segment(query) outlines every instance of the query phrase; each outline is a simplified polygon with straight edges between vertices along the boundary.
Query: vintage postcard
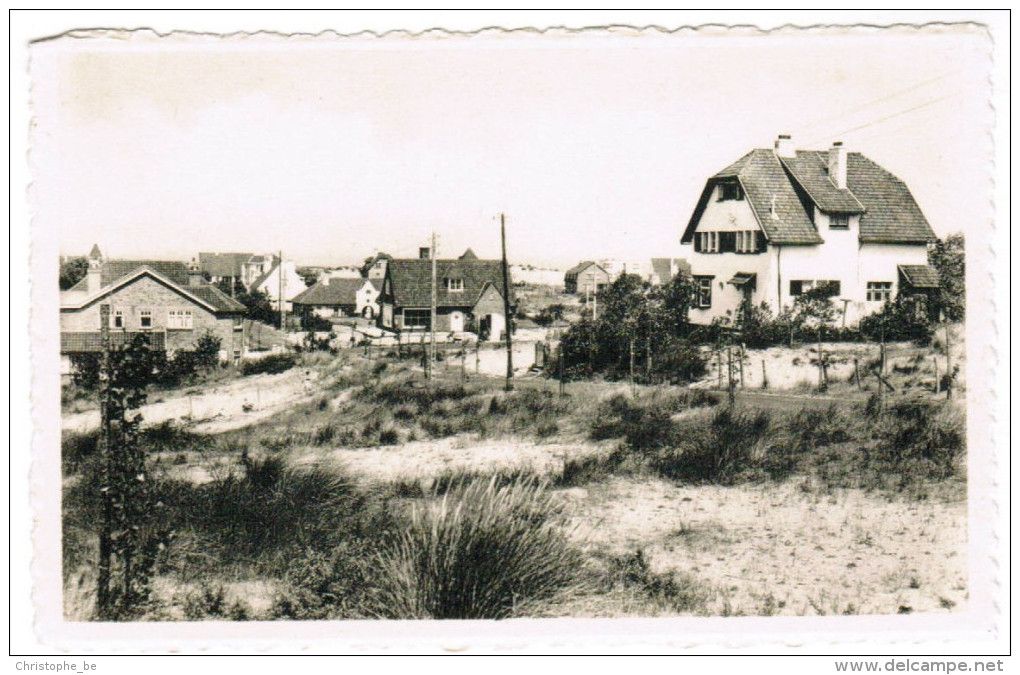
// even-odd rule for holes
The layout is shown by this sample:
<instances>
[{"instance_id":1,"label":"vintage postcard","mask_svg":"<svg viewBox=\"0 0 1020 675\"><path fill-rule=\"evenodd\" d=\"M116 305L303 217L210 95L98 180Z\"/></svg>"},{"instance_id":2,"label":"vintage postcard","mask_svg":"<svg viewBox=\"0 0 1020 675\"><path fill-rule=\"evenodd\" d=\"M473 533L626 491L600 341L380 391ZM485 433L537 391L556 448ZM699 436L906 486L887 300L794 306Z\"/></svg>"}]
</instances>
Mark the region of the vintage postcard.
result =
<instances>
[{"instance_id":1,"label":"vintage postcard","mask_svg":"<svg viewBox=\"0 0 1020 675\"><path fill-rule=\"evenodd\" d=\"M995 466L1007 449L994 445L990 370L997 362L989 256L995 230L991 37L979 23L891 26L638 28L303 35L80 30L38 41L31 46L32 367L35 629L42 643L69 650L354 649L574 644L578 650L805 645L815 648L981 638L1000 627L1002 568L995 565Z\"/></svg>"}]
</instances>

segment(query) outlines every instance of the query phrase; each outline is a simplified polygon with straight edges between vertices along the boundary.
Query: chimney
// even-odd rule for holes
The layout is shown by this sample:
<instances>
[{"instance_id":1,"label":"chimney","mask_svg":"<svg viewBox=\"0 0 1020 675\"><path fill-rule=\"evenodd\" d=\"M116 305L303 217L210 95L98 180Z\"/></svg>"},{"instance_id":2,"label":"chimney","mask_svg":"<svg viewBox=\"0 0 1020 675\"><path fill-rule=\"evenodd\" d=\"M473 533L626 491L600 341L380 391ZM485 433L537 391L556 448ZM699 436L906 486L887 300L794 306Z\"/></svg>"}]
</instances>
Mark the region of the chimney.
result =
<instances>
[{"instance_id":1,"label":"chimney","mask_svg":"<svg viewBox=\"0 0 1020 675\"><path fill-rule=\"evenodd\" d=\"M102 285L102 272L103 260L102 255L97 245L94 245L89 255L88 261L89 265L87 273L86 288L88 294L91 295L98 292Z\"/></svg>"},{"instance_id":2,"label":"chimney","mask_svg":"<svg viewBox=\"0 0 1020 675\"><path fill-rule=\"evenodd\" d=\"M779 157L784 157L788 158L797 156L795 150L791 136L788 134L780 134L775 142L774 149L775 154Z\"/></svg>"},{"instance_id":3,"label":"chimney","mask_svg":"<svg viewBox=\"0 0 1020 675\"><path fill-rule=\"evenodd\" d=\"M419 259L431 259L430 252L430 247L419 247Z\"/></svg>"},{"instance_id":4,"label":"chimney","mask_svg":"<svg viewBox=\"0 0 1020 675\"><path fill-rule=\"evenodd\" d=\"M838 189L847 189L847 152L842 142L837 141L833 143L829 151L828 162L828 166L829 178Z\"/></svg>"},{"instance_id":5,"label":"chimney","mask_svg":"<svg viewBox=\"0 0 1020 675\"><path fill-rule=\"evenodd\" d=\"M194 257L188 264L188 286L196 286L204 284L204 280L199 263Z\"/></svg>"}]
</instances>

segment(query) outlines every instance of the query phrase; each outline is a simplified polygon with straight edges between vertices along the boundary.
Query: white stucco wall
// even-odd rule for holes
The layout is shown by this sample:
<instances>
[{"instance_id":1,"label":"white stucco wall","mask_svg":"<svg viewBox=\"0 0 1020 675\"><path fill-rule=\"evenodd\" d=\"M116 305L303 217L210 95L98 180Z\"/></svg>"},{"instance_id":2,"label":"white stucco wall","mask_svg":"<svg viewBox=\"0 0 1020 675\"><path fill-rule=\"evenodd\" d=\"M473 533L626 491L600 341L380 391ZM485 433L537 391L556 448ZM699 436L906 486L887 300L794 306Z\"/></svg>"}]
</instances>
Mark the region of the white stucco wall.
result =
<instances>
[{"instance_id":1,"label":"white stucco wall","mask_svg":"<svg viewBox=\"0 0 1020 675\"><path fill-rule=\"evenodd\" d=\"M706 309L692 309L688 315L693 323L707 324L717 317L724 317L728 312L735 313L740 305L742 294L738 288L728 282L738 272L753 273L757 275L755 290L752 294L752 303L757 305L764 301L775 307L775 282L773 276L775 251L771 247L765 252L755 254L737 253L695 253L693 243L687 246L687 258L691 265L692 275L701 276L713 275L712 306ZM710 198L695 232L712 232L761 231L758 222L747 200L735 200L717 201L719 187Z\"/></svg>"},{"instance_id":2,"label":"white stucco wall","mask_svg":"<svg viewBox=\"0 0 1020 675\"><path fill-rule=\"evenodd\" d=\"M836 299L837 304L845 313L845 325L853 325L862 317L881 308L882 302L867 301L867 282L892 282L893 298L899 291L898 264L927 265L927 247L923 244L863 244L859 242L860 216L850 216L848 229L830 229L828 214L815 210L815 224L825 243L817 245L777 246L770 244L766 252L757 254L717 253L695 253L693 243L686 246L693 276L713 275L712 307L705 309L691 309L691 322L703 324L736 311L741 301L741 291L727 282L738 272L757 273L757 284L751 300L756 305L765 302L775 309L792 305L796 297L790 295L790 280L810 281L835 280L840 281L840 294ZM747 200L717 201L718 187L706 207L696 232L726 232L759 229L757 220Z\"/></svg>"}]
</instances>

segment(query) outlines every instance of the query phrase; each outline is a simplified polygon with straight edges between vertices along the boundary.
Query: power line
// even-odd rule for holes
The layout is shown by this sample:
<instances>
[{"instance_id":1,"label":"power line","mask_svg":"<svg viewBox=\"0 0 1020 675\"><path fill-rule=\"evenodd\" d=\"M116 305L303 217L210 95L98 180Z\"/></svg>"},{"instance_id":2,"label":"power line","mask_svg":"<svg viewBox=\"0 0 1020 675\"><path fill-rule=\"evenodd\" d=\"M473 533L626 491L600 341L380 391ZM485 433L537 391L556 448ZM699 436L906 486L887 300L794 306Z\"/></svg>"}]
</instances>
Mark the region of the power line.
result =
<instances>
[{"instance_id":1,"label":"power line","mask_svg":"<svg viewBox=\"0 0 1020 675\"><path fill-rule=\"evenodd\" d=\"M918 105L851 128L810 141L807 145L812 145L816 143L860 130L888 120L893 119L951 98L952 94L938 98L930 100Z\"/></svg>"},{"instance_id":2,"label":"power line","mask_svg":"<svg viewBox=\"0 0 1020 675\"><path fill-rule=\"evenodd\" d=\"M960 71L950 71L934 78L922 81L905 88L897 90L893 92L867 102L840 114L808 125L802 128L802 131L816 128L837 120L843 119L872 106L928 85L942 80L950 76L958 73Z\"/></svg>"}]
</instances>

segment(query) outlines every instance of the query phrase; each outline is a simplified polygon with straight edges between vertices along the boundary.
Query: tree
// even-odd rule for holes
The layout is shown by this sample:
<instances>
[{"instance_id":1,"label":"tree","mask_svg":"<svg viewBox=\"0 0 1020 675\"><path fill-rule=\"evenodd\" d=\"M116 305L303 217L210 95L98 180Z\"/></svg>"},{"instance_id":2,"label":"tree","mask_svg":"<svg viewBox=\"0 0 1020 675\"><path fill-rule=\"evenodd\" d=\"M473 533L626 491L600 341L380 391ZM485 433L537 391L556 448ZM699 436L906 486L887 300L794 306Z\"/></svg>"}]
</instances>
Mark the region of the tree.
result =
<instances>
[{"instance_id":1,"label":"tree","mask_svg":"<svg viewBox=\"0 0 1020 675\"><path fill-rule=\"evenodd\" d=\"M826 326L832 324L837 317L838 311L836 306L832 299L834 289L828 284L822 284L803 293L795 299L794 312L795 321L808 329L812 328L816 331L817 339L817 355L819 370L819 386L824 389L827 385L826 360L822 350L823 333Z\"/></svg>"},{"instance_id":2,"label":"tree","mask_svg":"<svg viewBox=\"0 0 1020 675\"><path fill-rule=\"evenodd\" d=\"M279 312L274 309L269 295L264 291L256 289L250 292L246 291L236 296L237 300L246 306L247 310L245 316L249 320L256 321L275 326L279 326Z\"/></svg>"},{"instance_id":3,"label":"tree","mask_svg":"<svg viewBox=\"0 0 1020 675\"><path fill-rule=\"evenodd\" d=\"M965 319L965 238L963 233L953 233L942 240L938 240L929 250L929 264L939 272L939 287L936 299L937 306L946 320L956 323Z\"/></svg>"},{"instance_id":4,"label":"tree","mask_svg":"<svg viewBox=\"0 0 1020 675\"><path fill-rule=\"evenodd\" d=\"M60 290L68 290L76 284L88 274L89 263L86 257L71 257L61 263L59 273L59 286Z\"/></svg>"}]
</instances>

